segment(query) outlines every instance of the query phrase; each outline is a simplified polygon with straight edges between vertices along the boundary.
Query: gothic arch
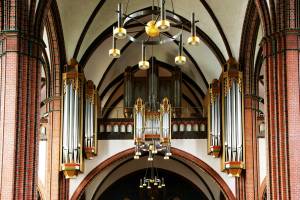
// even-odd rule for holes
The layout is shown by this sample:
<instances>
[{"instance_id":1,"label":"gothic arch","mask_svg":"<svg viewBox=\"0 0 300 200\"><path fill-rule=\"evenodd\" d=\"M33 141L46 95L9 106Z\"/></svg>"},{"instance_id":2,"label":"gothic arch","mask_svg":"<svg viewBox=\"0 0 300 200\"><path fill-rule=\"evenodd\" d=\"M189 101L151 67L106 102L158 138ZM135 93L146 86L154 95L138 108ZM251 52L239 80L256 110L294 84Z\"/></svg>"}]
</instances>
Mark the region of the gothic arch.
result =
<instances>
[{"instance_id":1,"label":"gothic arch","mask_svg":"<svg viewBox=\"0 0 300 200\"><path fill-rule=\"evenodd\" d=\"M210 166L200 159L189 153L176 148L172 148L172 154L177 157L182 158L189 161L194 164L208 174L218 185L223 192L227 199L231 200L235 200L236 199L229 187L226 183L216 171L210 167ZM134 148L130 148L130 149L125 150L107 159L101 163L90 172L83 180L79 185L73 194L71 198L71 200L77 200L83 193L89 184L97 175L110 166L122 159L130 157L134 154Z\"/></svg>"}]
</instances>

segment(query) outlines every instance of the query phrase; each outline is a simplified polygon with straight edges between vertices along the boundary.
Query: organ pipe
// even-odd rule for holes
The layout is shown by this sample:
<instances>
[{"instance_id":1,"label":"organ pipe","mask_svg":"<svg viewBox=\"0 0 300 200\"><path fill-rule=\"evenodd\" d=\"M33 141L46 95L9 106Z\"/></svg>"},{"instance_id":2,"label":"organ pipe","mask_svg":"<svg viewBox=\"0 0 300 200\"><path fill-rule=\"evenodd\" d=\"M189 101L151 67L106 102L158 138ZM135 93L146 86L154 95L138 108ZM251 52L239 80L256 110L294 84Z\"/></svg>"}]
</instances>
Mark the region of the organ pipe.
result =
<instances>
[{"instance_id":1,"label":"organ pipe","mask_svg":"<svg viewBox=\"0 0 300 200\"><path fill-rule=\"evenodd\" d=\"M127 67L125 70L124 77L124 114L125 118L130 118L132 117L133 107L133 74L132 69L131 67Z\"/></svg>"},{"instance_id":2,"label":"organ pipe","mask_svg":"<svg viewBox=\"0 0 300 200\"><path fill-rule=\"evenodd\" d=\"M144 135L145 113L145 105L142 99L140 98L139 97L136 101L134 108L134 143L136 147L135 155L136 160L141 154L140 147L143 143L144 145L144 139L143 135Z\"/></svg>"},{"instance_id":3,"label":"organ pipe","mask_svg":"<svg viewBox=\"0 0 300 200\"><path fill-rule=\"evenodd\" d=\"M223 73L222 78L223 95L222 93L223 117L223 139L224 137L223 146L223 170L231 176L239 177L241 172L244 167L244 144L243 121L244 123L243 114L243 79L242 72L238 68L238 64L235 60L231 59L226 63L225 70Z\"/></svg>"},{"instance_id":4,"label":"organ pipe","mask_svg":"<svg viewBox=\"0 0 300 200\"><path fill-rule=\"evenodd\" d=\"M171 105L168 98L166 96L165 99L164 97L160 106L160 138L162 146L165 146L166 148L165 156L170 156L171 154L170 148L171 144L171 115L172 117Z\"/></svg>"},{"instance_id":5,"label":"organ pipe","mask_svg":"<svg viewBox=\"0 0 300 200\"><path fill-rule=\"evenodd\" d=\"M83 107L83 88L84 78L83 73L79 71L78 65L75 60L71 60L69 64L66 67L66 71L63 75L62 100L62 130L63 132L61 136L61 151L62 149L61 158L61 169L64 173L66 178L75 178L78 174L78 172L83 170L82 147L82 139Z\"/></svg>"},{"instance_id":6,"label":"organ pipe","mask_svg":"<svg viewBox=\"0 0 300 200\"><path fill-rule=\"evenodd\" d=\"M209 122L208 123L209 127L208 142L208 152L214 157L220 157L221 145L222 147L221 140L221 94L220 81L215 79L214 79L212 83L210 84L209 89L209 97L210 101L208 107L208 118Z\"/></svg>"},{"instance_id":7,"label":"organ pipe","mask_svg":"<svg viewBox=\"0 0 300 200\"><path fill-rule=\"evenodd\" d=\"M94 83L90 80L86 82L86 86L85 105L85 132L84 137L85 135L84 142L84 147L85 157L88 159L93 159L96 154L97 156L97 94Z\"/></svg>"}]
</instances>

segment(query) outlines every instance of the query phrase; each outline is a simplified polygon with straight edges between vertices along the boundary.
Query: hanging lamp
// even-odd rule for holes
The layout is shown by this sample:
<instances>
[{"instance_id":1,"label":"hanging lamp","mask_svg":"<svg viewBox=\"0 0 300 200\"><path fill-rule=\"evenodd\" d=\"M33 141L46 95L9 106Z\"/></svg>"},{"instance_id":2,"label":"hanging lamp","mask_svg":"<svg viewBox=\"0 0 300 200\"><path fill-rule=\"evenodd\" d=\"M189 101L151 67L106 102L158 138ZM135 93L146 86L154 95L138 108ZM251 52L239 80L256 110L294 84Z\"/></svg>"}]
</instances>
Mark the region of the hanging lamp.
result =
<instances>
[{"instance_id":1,"label":"hanging lamp","mask_svg":"<svg viewBox=\"0 0 300 200\"><path fill-rule=\"evenodd\" d=\"M182 34L180 36L179 47L178 56L175 57L175 63L178 65L184 65L186 62L186 58L183 54L182 56L183 47L183 43Z\"/></svg>"},{"instance_id":2,"label":"hanging lamp","mask_svg":"<svg viewBox=\"0 0 300 200\"><path fill-rule=\"evenodd\" d=\"M170 23L166 18L165 4L165 0L160 0L160 19L157 23L156 25L160 32L165 32L170 30Z\"/></svg>"},{"instance_id":3,"label":"hanging lamp","mask_svg":"<svg viewBox=\"0 0 300 200\"><path fill-rule=\"evenodd\" d=\"M199 21L195 21L195 14L193 11L192 15L191 24L191 35L188 39L188 44L194 46L196 46L200 44L200 39L196 34L196 23Z\"/></svg>"},{"instance_id":4,"label":"hanging lamp","mask_svg":"<svg viewBox=\"0 0 300 200\"><path fill-rule=\"evenodd\" d=\"M109 56L113 58L119 58L121 54L119 49L116 48L116 39L114 35L112 37L112 47L109 51ZM112 29L115 30L115 28Z\"/></svg>"},{"instance_id":5,"label":"hanging lamp","mask_svg":"<svg viewBox=\"0 0 300 200\"><path fill-rule=\"evenodd\" d=\"M142 46L142 58L138 65L141 70L145 70L149 69L150 66L149 61L146 60L146 46L143 41Z\"/></svg>"},{"instance_id":6,"label":"hanging lamp","mask_svg":"<svg viewBox=\"0 0 300 200\"><path fill-rule=\"evenodd\" d=\"M127 30L123 27L123 11L122 4L120 3L118 3L117 18L118 16L118 26L113 30L113 34L115 38L119 39L123 39L126 38L127 34Z\"/></svg>"}]
</instances>

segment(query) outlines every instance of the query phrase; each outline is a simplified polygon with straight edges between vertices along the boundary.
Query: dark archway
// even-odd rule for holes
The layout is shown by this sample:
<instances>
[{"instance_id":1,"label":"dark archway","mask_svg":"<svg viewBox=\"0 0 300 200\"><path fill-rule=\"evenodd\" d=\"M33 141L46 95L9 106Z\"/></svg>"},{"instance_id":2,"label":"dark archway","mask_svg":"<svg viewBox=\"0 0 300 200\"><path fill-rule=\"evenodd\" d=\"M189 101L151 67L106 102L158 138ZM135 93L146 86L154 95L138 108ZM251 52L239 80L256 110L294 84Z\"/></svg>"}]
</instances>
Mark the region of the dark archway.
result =
<instances>
[{"instance_id":1,"label":"dark archway","mask_svg":"<svg viewBox=\"0 0 300 200\"><path fill-rule=\"evenodd\" d=\"M172 172L162 169L158 169L159 176L165 178L166 187L159 189L154 187L150 189L145 188L141 189L139 187L139 179L145 175L146 168L130 174L118 180L112 185L107 189L102 194L98 200L113 199L124 199L137 200L142 199L165 200L171 200L175 199L186 200L192 200L201 199L205 200L208 199L202 191L196 186L186 178Z\"/></svg>"}]
</instances>

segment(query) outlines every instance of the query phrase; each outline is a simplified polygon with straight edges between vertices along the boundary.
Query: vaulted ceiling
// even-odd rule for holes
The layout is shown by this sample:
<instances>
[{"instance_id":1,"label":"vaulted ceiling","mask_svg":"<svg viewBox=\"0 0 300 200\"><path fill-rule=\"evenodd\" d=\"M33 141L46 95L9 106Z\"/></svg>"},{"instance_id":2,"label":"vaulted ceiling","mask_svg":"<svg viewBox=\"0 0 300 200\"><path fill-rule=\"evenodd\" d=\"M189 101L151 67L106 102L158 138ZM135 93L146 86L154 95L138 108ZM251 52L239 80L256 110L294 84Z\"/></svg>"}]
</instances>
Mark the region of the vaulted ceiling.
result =
<instances>
[{"instance_id":1,"label":"vaulted ceiling","mask_svg":"<svg viewBox=\"0 0 300 200\"><path fill-rule=\"evenodd\" d=\"M100 94L104 91L111 81L115 79L122 74L127 66L132 66L137 64L140 58L140 45L135 43L131 43L126 40L118 41L117 47L123 50L121 57L117 60L113 59L108 56L108 51L111 47L112 33L112 26L117 22L116 11L118 2L122 2L125 6L128 0L90 0L86 1L78 0L57 0L63 30L67 59L76 58L84 68L84 72L87 79L93 80L98 89ZM239 54L241 36L244 18L247 6L248 0L225 0L221 1L211 0L190 0L186 1L178 0L173 0L174 12L184 21L189 20L192 12L195 12L196 18L200 20L197 24L197 32L201 39L201 44L195 47L187 45L184 46L184 54L188 57L188 61L185 65L181 67L182 71L194 81L201 90L206 93L207 89L207 83L210 83L212 79L219 78L224 62L231 56L238 60ZM174 58L177 53L178 45L174 42L154 47L153 55L160 61L174 66ZM128 15L139 10L151 7L153 0L129 0L127 11ZM187 30L183 32L184 42L189 35L189 25L187 21ZM166 0L166 10L172 10L171 0ZM138 36L143 38L143 32ZM148 51L148 57L153 56ZM155 0L157 6L159 1Z\"/></svg>"}]
</instances>

